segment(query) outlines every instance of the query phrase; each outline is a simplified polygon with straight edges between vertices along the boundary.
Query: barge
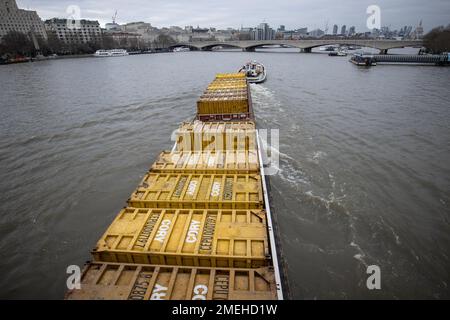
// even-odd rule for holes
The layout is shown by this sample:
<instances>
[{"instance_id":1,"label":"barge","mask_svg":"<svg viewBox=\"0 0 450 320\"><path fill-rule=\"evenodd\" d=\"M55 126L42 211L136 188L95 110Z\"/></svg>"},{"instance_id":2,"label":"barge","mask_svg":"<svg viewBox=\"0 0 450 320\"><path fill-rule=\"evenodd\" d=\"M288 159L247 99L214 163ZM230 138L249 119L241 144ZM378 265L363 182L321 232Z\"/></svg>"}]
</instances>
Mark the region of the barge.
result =
<instances>
[{"instance_id":1,"label":"barge","mask_svg":"<svg viewBox=\"0 0 450 320\"><path fill-rule=\"evenodd\" d=\"M377 65L377 63L372 54L368 53L364 53L356 52L358 53L354 53L348 61L358 66L362 66L366 67L375 66Z\"/></svg>"},{"instance_id":2,"label":"barge","mask_svg":"<svg viewBox=\"0 0 450 320\"><path fill-rule=\"evenodd\" d=\"M92 261L86 264L82 275L80 288L67 291L65 298L77 300L89 299L174 300L281 300L290 297L280 244L277 221L271 210L268 178L265 173L261 147L252 108L250 88L244 73L217 74L197 103L197 116L193 121L182 123L176 133L176 142L171 150L161 152L123 208L92 250Z\"/></svg>"}]
</instances>

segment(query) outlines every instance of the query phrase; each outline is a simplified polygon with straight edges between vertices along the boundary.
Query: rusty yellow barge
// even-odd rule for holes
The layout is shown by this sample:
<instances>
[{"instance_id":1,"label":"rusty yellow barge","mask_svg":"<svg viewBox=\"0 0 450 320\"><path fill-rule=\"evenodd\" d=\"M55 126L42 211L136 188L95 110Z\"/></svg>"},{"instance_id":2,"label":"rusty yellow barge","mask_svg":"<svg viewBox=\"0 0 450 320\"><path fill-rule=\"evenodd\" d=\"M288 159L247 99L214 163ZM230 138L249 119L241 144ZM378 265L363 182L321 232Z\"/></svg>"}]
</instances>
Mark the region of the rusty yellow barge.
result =
<instances>
[{"instance_id":1,"label":"rusty yellow barge","mask_svg":"<svg viewBox=\"0 0 450 320\"><path fill-rule=\"evenodd\" d=\"M271 212L268 189L268 180L265 174L259 139L253 114L250 89L244 73L218 74L197 102L197 115L194 121L181 124L177 131L175 144L171 150L162 152L146 174L123 208L92 250L92 261L86 264L82 276L80 289L69 290L66 294L66 299L203 300L281 300L288 297L288 287L283 266L276 219Z\"/></svg>"}]
</instances>

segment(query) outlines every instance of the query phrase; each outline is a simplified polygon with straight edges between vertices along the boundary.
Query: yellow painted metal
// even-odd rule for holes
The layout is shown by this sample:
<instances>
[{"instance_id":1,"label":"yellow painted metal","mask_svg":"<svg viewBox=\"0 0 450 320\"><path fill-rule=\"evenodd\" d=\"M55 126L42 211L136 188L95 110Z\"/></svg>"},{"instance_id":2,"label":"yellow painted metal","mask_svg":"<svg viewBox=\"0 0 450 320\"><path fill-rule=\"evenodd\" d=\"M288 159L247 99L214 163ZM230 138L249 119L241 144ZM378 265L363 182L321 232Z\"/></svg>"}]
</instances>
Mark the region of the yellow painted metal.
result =
<instances>
[{"instance_id":1,"label":"yellow painted metal","mask_svg":"<svg viewBox=\"0 0 450 320\"><path fill-rule=\"evenodd\" d=\"M197 114L226 114L245 113L249 112L248 101L246 97L238 97L234 98L226 97L213 97L209 98L201 98L197 103Z\"/></svg>"},{"instance_id":2,"label":"yellow painted metal","mask_svg":"<svg viewBox=\"0 0 450 320\"><path fill-rule=\"evenodd\" d=\"M95 261L190 266L255 268L267 265L269 250L267 235L265 212L260 210L201 210L169 209L149 209L128 207L122 210L98 242L96 247L92 252Z\"/></svg>"},{"instance_id":3,"label":"yellow painted metal","mask_svg":"<svg viewBox=\"0 0 450 320\"><path fill-rule=\"evenodd\" d=\"M232 89L243 89L247 88L247 85L245 84L212 84L207 87L208 90L215 90Z\"/></svg>"},{"instance_id":4,"label":"yellow painted metal","mask_svg":"<svg viewBox=\"0 0 450 320\"><path fill-rule=\"evenodd\" d=\"M245 78L216 78L210 83L213 84L222 84L227 83L231 84L236 83L243 84L247 84L247 82Z\"/></svg>"},{"instance_id":5,"label":"yellow painted metal","mask_svg":"<svg viewBox=\"0 0 450 320\"><path fill-rule=\"evenodd\" d=\"M212 151L227 150L231 151L238 150L256 150L257 146L256 139L256 129L253 121L229 122L207 122L195 121L182 124L176 133L176 147L177 151Z\"/></svg>"},{"instance_id":6,"label":"yellow painted metal","mask_svg":"<svg viewBox=\"0 0 450 320\"><path fill-rule=\"evenodd\" d=\"M214 91L203 94L200 98L199 101L201 101L209 99L218 98L224 100L230 99L239 100L248 100L247 96L245 93L241 92L227 92Z\"/></svg>"},{"instance_id":7,"label":"yellow painted metal","mask_svg":"<svg viewBox=\"0 0 450 320\"><path fill-rule=\"evenodd\" d=\"M222 89L208 90L208 89L204 91L204 95L218 95L222 94L233 95L243 95L247 96L247 89L245 88L230 88L228 89Z\"/></svg>"},{"instance_id":8,"label":"yellow painted metal","mask_svg":"<svg viewBox=\"0 0 450 320\"><path fill-rule=\"evenodd\" d=\"M220 74L216 74L216 79L225 79L236 78L238 79L242 78L246 78L246 77L245 73L218 73Z\"/></svg>"},{"instance_id":9,"label":"yellow painted metal","mask_svg":"<svg viewBox=\"0 0 450 320\"><path fill-rule=\"evenodd\" d=\"M216 78L215 80L211 82L207 88L207 90L214 90L233 89L247 89L248 84L245 78L240 79L232 78Z\"/></svg>"},{"instance_id":10,"label":"yellow painted metal","mask_svg":"<svg viewBox=\"0 0 450 320\"><path fill-rule=\"evenodd\" d=\"M183 174L161 173L148 172L141 184L133 193L128 201L129 206L141 208L171 208L214 209L263 209L263 199L260 175L248 174Z\"/></svg>"},{"instance_id":11,"label":"yellow painted metal","mask_svg":"<svg viewBox=\"0 0 450 320\"><path fill-rule=\"evenodd\" d=\"M86 265L83 271L80 289L69 290L64 298L71 300L209 300L276 300L276 288L273 270L268 267L253 269L225 268L181 267L135 264L105 263L92 262Z\"/></svg>"},{"instance_id":12,"label":"yellow painted metal","mask_svg":"<svg viewBox=\"0 0 450 320\"><path fill-rule=\"evenodd\" d=\"M250 173L257 174L259 171L259 162L256 150L242 151L239 151L196 152L188 151L184 152L176 151L165 151L160 154L157 160L151 167L151 171L155 172L176 173L202 173L206 174L241 173Z\"/></svg>"}]
</instances>

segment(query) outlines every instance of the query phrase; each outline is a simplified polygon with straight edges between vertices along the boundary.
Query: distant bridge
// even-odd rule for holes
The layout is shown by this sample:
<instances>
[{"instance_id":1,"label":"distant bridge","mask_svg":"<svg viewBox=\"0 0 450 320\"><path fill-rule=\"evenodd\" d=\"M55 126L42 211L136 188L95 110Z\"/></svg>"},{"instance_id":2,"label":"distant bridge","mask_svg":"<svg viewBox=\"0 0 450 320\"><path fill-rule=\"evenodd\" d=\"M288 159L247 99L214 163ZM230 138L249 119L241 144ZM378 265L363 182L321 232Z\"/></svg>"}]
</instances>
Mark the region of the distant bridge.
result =
<instances>
[{"instance_id":1,"label":"distant bridge","mask_svg":"<svg viewBox=\"0 0 450 320\"><path fill-rule=\"evenodd\" d=\"M264 46L275 45L298 48L303 52L311 52L311 48L329 45L349 45L374 48L380 50L380 53L386 54L389 49L398 48L423 46L423 40L382 40L360 39L308 39L302 39L300 40L272 40L258 41L254 40L232 41L206 41L180 42L170 47L172 48L185 46L197 50L210 51L213 47L220 46L226 47L239 48L245 51L254 51L256 48Z\"/></svg>"}]
</instances>

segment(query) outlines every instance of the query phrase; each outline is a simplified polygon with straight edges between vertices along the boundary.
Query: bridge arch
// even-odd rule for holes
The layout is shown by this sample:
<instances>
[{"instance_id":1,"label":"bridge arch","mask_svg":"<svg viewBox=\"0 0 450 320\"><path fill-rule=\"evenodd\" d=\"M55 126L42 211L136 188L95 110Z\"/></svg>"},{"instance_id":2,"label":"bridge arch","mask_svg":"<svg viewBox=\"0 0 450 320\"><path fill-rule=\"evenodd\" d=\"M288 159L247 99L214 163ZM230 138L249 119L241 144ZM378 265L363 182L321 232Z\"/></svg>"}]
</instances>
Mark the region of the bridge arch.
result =
<instances>
[{"instance_id":1,"label":"bridge arch","mask_svg":"<svg viewBox=\"0 0 450 320\"><path fill-rule=\"evenodd\" d=\"M197 46L191 43L176 43L176 44L169 46L169 49L173 50L173 49L181 47L187 47L192 50L199 50L201 49Z\"/></svg>"},{"instance_id":2,"label":"bridge arch","mask_svg":"<svg viewBox=\"0 0 450 320\"><path fill-rule=\"evenodd\" d=\"M256 48L260 48L266 46L272 46L277 45L292 48L296 48L300 49L304 47L294 43L285 42L287 43L280 42L266 41L268 42L258 43L253 45L247 46L246 46L242 49L251 50L249 51L256 49Z\"/></svg>"},{"instance_id":3,"label":"bridge arch","mask_svg":"<svg viewBox=\"0 0 450 320\"><path fill-rule=\"evenodd\" d=\"M420 40L410 40L358 39L302 39L298 40L269 40L265 41L247 40L237 41L239 40L225 41L208 41L184 42L173 45L172 48L183 46L200 50L209 50L216 46L239 48L249 51L252 51L256 48L271 45L281 45L283 46L297 48L307 52L314 48L329 45L353 45L377 49L385 52L390 49L408 47L422 46L423 42Z\"/></svg>"},{"instance_id":4,"label":"bridge arch","mask_svg":"<svg viewBox=\"0 0 450 320\"><path fill-rule=\"evenodd\" d=\"M210 50L215 47L220 46L229 48L233 48L242 49L243 47L233 42L228 43L226 42L215 42L213 43L209 43L200 47L200 49L206 51Z\"/></svg>"}]
</instances>

